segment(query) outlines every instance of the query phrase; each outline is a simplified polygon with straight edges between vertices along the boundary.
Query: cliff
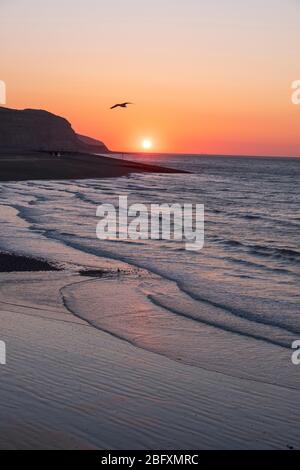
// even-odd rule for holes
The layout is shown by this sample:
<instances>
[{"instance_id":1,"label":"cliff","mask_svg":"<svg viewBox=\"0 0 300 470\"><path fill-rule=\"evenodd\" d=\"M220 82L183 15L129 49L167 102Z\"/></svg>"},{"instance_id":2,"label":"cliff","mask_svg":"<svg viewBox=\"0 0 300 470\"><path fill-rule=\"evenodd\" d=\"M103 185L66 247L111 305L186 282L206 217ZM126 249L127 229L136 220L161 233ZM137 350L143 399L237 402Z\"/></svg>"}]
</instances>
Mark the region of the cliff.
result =
<instances>
[{"instance_id":1,"label":"cliff","mask_svg":"<svg viewBox=\"0 0 300 470\"><path fill-rule=\"evenodd\" d=\"M101 142L83 136L79 136L75 133L70 124L66 119L43 110L26 109L24 110L17 110L0 107L0 152L31 151L62 151L100 153L108 151L107 147Z\"/></svg>"}]
</instances>

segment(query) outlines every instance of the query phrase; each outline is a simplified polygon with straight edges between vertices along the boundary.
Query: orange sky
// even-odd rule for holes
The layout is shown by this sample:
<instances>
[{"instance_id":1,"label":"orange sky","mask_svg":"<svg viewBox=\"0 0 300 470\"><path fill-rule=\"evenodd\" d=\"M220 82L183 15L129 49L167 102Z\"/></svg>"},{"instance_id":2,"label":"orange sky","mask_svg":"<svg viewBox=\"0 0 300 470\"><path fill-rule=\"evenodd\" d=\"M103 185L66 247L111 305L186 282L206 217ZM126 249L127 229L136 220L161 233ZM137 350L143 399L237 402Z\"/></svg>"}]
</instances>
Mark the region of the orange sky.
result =
<instances>
[{"instance_id":1,"label":"orange sky","mask_svg":"<svg viewBox=\"0 0 300 470\"><path fill-rule=\"evenodd\" d=\"M1 56L0 79L5 81L7 86L7 106L18 108L42 108L67 117L76 131L102 140L113 150L140 151L143 138L151 138L155 152L283 155L300 155L300 107L291 103L291 82L300 78L299 51L300 29L300 3L296 0L239 1L235 0L153 0L149 2L134 0L112 0L103 2L98 0L53 0L47 4L36 0L0 0L0 34ZM127 109L108 110L113 103L127 100L136 103Z\"/></svg>"}]
</instances>

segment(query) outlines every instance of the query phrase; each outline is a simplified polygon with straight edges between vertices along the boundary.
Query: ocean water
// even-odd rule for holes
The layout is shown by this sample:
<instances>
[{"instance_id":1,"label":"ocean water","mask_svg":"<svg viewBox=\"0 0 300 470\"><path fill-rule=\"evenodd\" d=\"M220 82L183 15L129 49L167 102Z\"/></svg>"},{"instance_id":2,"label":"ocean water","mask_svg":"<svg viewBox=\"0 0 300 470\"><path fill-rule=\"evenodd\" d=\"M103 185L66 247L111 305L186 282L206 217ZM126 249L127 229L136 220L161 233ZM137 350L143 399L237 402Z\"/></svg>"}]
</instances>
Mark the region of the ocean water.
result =
<instances>
[{"instance_id":1,"label":"ocean water","mask_svg":"<svg viewBox=\"0 0 300 470\"><path fill-rule=\"evenodd\" d=\"M300 218L300 159L155 155L130 157L150 163L188 170L192 174L133 174L128 177L112 179L77 181L4 183L0 188L1 249L47 257L70 266L97 266L101 267L101 257L122 261L132 267L131 276L125 276L117 282L111 279L95 280L65 289L65 300L71 311L90 321L93 325L137 346L191 365L245 378L300 389L300 368L291 364L292 342L300 338L300 244L299 240ZM135 240L101 241L96 238L96 208L101 203L117 203L119 195L127 195L129 203L196 203L205 205L205 246L200 252L185 251L183 242L159 240Z\"/></svg>"}]
</instances>

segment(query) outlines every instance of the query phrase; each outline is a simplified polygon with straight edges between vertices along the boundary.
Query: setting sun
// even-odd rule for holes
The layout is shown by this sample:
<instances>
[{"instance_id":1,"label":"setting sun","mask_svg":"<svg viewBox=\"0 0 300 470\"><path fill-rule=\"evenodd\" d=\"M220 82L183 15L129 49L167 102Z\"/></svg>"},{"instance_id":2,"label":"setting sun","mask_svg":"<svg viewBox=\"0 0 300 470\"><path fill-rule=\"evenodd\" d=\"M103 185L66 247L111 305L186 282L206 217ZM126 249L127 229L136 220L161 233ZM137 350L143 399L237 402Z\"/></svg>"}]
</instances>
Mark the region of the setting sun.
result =
<instances>
[{"instance_id":1,"label":"setting sun","mask_svg":"<svg viewBox=\"0 0 300 470\"><path fill-rule=\"evenodd\" d=\"M149 139L145 139L142 141L142 145L143 149L147 150L151 149L153 145L151 140Z\"/></svg>"}]
</instances>

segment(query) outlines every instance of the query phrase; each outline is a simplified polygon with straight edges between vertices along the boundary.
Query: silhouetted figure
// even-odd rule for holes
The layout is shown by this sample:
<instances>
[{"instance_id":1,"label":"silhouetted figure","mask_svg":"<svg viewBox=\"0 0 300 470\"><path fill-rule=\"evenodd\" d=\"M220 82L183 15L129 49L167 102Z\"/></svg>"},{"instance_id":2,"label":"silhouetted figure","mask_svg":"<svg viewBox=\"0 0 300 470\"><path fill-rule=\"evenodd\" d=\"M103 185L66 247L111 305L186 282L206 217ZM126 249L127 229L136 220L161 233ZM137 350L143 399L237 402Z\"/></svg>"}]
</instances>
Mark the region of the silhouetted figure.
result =
<instances>
[{"instance_id":1,"label":"silhouetted figure","mask_svg":"<svg viewBox=\"0 0 300 470\"><path fill-rule=\"evenodd\" d=\"M132 104L134 103L129 102L125 102L123 103L115 104L115 105L110 108L110 109L114 109L118 107L125 108L127 108L127 105Z\"/></svg>"}]
</instances>

